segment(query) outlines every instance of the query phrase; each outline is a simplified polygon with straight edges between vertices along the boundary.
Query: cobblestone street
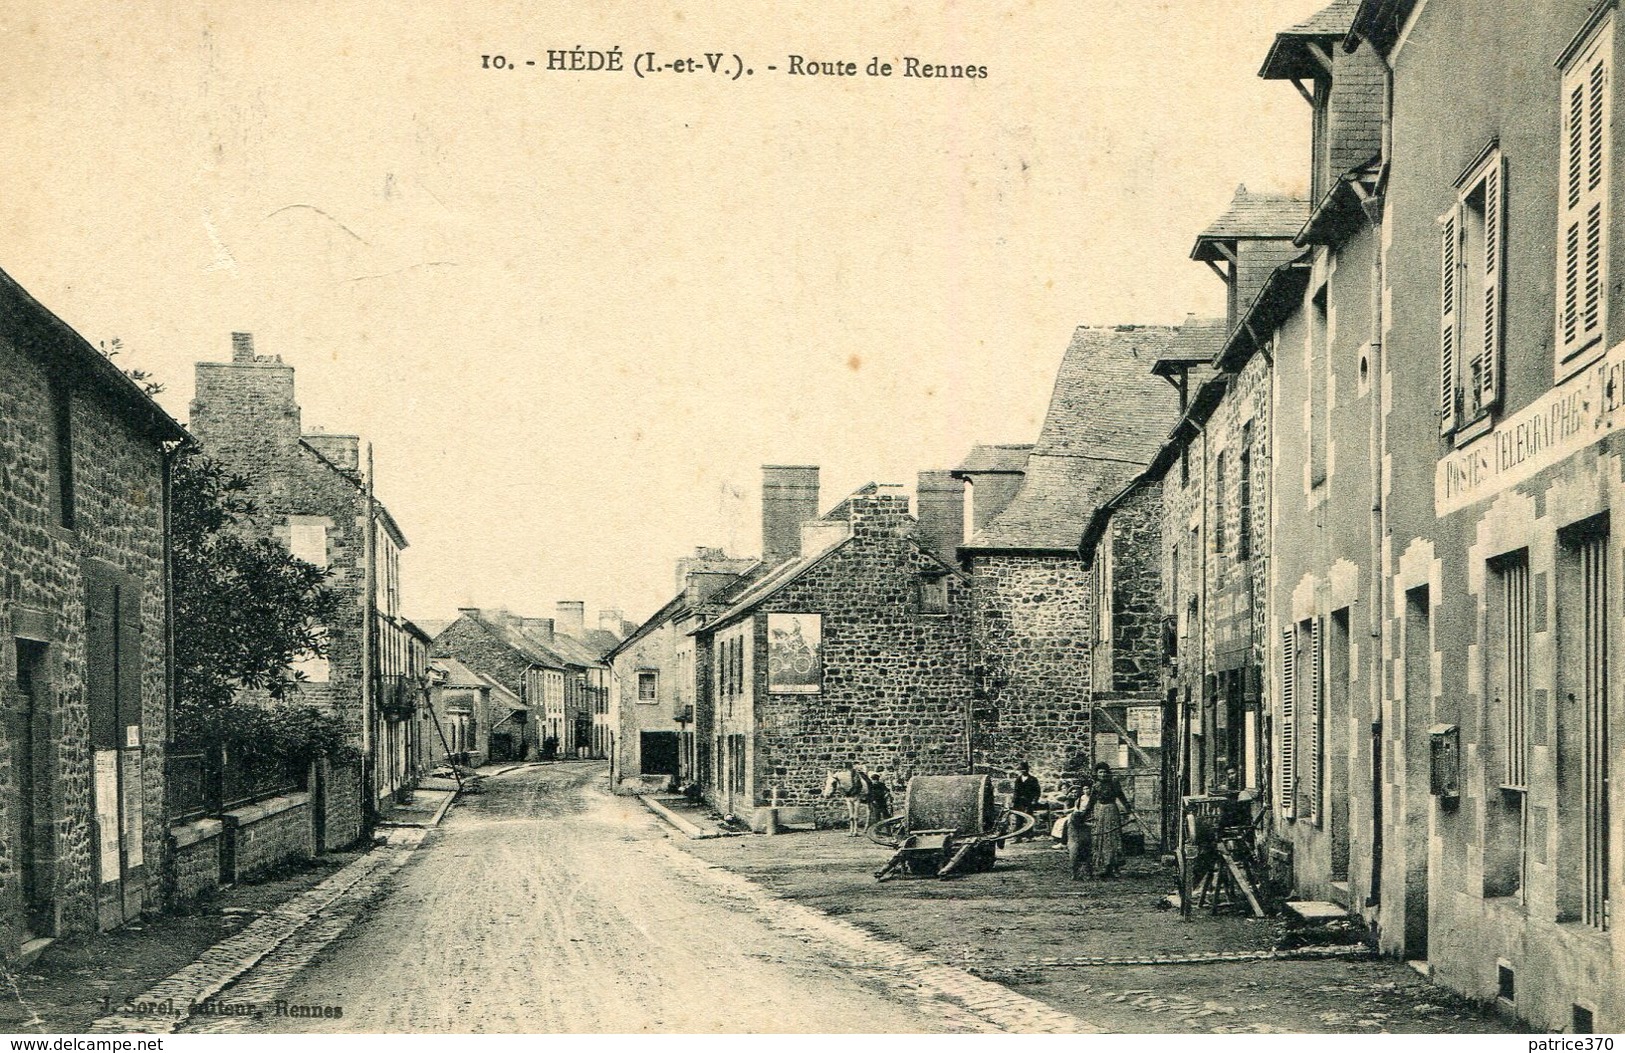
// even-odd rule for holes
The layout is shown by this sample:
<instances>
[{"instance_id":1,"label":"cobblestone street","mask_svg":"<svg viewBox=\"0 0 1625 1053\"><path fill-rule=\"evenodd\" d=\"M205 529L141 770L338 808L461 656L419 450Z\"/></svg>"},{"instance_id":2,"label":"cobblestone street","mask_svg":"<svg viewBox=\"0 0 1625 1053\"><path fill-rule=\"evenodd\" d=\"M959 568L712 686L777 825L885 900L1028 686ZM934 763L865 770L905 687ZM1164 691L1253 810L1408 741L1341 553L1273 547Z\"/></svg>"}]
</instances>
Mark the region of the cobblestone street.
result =
<instances>
[{"instance_id":1,"label":"cobblestone street","mask_svg":"<svg viewBox=\"0 0 1625 1053\"><path fill-rule=\"evenodd\" d=\"M223 984L206 985L243 946L212 951L196 968L160 985L151 996L208 992L217 1012L190 1017L177 1030L203 1033L320 1031L449 1032L799 1031L958 1032L1092 1030L1084 1021L953 966L764 891L757 884L687 854L637 801L604 793L601 764L563 763L520 769L486 781L483 793L464 798L418 849L390 844L339 876L310 900L267 916L266 926L299 922L297 930ZM153 1018L137 1017L105 1021L114 1029L159 1028Z\"/></svg>"}]
</instances>

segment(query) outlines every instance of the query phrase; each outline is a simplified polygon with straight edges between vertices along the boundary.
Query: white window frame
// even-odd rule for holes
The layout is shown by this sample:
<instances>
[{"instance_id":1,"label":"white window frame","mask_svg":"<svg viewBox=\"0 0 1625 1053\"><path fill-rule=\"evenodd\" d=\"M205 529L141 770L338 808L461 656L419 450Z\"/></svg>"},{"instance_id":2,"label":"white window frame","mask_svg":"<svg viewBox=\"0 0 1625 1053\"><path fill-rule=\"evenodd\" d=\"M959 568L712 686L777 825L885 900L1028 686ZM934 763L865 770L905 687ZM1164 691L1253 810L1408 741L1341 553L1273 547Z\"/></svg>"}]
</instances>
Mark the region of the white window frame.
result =
<instances>
[{"instance_id":1,"label":"white window frame","mask_svg":"<svg viewBox=\"0 0 1625 1053\"><path fill-rule=\"evenodd\" d=\"M1613 16L1610 12L1589 33L1583 45L1571 50L1574 57L1562 65L1561 113L1558 184L1558 225L1556 233L1556 326L1554 339L1556 379L1562 381L1601 355L1606 346L1610 211L1611 122Z\"/></svg>"},{"instance_id":2,"label":"white window frame","mask_svg":"<svg viewBox=\"0 0 1625 1053\"><path fill-rule=\"evenodd\" d=\"M1456 201L1439 219L1441 240L1440 391L1441 433L1451 434L1492 417L1501 404L1505 345L1504 308L1506 221L1506 165L1497 142L1491 142L1456 183ZM1468 219L1476 213L1483 216L1483 237L1474 240ZM1482 210L1475 210L1470 202L1482 194Z\"/></svg>"}]
</instances>

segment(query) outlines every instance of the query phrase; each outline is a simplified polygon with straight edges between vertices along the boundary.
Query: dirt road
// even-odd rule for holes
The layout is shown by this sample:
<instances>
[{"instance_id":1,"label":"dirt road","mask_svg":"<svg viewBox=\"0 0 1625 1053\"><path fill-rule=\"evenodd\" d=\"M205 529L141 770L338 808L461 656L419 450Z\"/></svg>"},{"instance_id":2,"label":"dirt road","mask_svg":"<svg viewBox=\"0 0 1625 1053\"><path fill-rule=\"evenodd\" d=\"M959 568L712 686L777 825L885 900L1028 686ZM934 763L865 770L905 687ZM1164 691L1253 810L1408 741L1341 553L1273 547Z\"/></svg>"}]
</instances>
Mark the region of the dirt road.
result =
<instances>
[{"instance_id":1,"label":"dirt road","mask_svg":"<svg viewBox=\"0 0 1625 1053\"><path fill-rule=\"evenodd\" d=\"M369 904L358 905L359 919L320 952L289 946L221 995L223 1002L256 1006L264 1015L244 1026L198 1030L406 1032L902 1032L972 1030L983 1025L963 1007L864 962L845 960L839 949L774 921L770 911L707 887L658 824L637 802L604 793L601 764L564 763L519 770L486 782L485 793L465 798ZM341 1008L342 1017L318 1019L277 1015L277 1004Z\"/></svg>"}]
</instances>

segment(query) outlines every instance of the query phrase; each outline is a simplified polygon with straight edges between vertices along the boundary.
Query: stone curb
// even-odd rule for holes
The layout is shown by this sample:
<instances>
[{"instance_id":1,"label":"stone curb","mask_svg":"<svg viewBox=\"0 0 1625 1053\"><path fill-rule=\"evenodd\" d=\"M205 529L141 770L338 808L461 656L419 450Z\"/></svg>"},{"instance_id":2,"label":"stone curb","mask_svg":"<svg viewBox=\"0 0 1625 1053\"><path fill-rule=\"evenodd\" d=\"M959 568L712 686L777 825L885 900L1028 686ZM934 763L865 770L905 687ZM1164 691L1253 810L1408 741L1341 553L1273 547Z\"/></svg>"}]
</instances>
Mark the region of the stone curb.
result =
<instances>
[{"instance_id":1,"label":"stone curb","mask_svg":"<svg viewBox=\"0 0 1625 1053\"><path fill-rule=\"evenodd\" d=\"M243 929L206 949L197 959L128 1002L168 1008L168 1012L114 1013L92 1022L91 1033L170 1034L189 1019L189 1006L209 1000L236 981L361 881L390 865L396 857L413 851L423 838L402 836L395 852L373 849L308 890L256 919ZM402 829L396 832L407 835L419 831Z\"/></svg>"},{"instance_id":2,"label":"stone curb","mask_svg":"<svg viewBox=\"0 0 1625 1053\"><path fill-rule=\"evenodd\" d=\"M718 831L708 831L679 815L648 795L635 795L638 799L654 814L691 839L708 839L724 836Z\"/></svg>"}]
</instances>

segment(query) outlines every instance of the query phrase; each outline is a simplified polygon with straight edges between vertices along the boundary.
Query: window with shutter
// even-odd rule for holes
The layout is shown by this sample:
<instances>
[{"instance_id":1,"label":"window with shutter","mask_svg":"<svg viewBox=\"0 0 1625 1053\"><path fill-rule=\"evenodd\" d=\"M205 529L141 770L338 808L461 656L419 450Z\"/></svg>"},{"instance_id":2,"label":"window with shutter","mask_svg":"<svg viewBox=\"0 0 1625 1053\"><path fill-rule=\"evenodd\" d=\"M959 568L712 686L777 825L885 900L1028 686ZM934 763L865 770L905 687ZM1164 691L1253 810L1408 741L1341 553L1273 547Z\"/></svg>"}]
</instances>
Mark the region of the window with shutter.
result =
<instances>
[{"instance_id":1,"label":"window with shutter","mask_svg":"<svg viewBox=\"0 0 1625 1053\"><path fill-rule=\"evenodd\" d=\"M117 588L113 577L98 565L90 564L85 567L86 611L86 661L85 678L89 713L91 745L98 749L118 748L119 741L117 634Z\"/></svg>"},{"instance_id":2,"label":"window with shutter","mask_svg":"<svg viewBox=\"0 0 1625 1053\"><path fill-rule=\"evenodd\" d=\"M1278 796L1282 815L1287 818L1295 817L1296 776L1295 772L1296 750L1296 718L1295 710L1297 647L1296 626L1290 626L1282 630L1280 727L1278 737L1280 756L1277 770L1279 779Z\"/></svg>"},{"instance_id":3,"label":"window with shutter","mask_svg":"<svg viewBox=\"0 0 1625 1053\"><path fill-rule=\"evenodd\" d=\"M1505 232L1505 162L1493 142L1458 183L1456 205L1441 218L1441 371L1440 375L1441 429L1445 434L1488 416L1500 402L1503 352L1502 299Z\"/></svg>"},{"instance_id":4,"label":"window with shutter","mask_svg":"<svg viewBox=\"0 0 1625 1053\"><path fill-rule=\"evenodd\" d=\"M1324 696L1322 622L1318 617L1306 623L1309 627L1309 644L1306 655L1310 710L1307 721L1308 753L1310 768L1308 784L1309 812L1311 820L1318 826L1322 823L1323 810L1324 742Z\"/></svg>"},{"instance_id":5,"label":"window with shutter","mask_svg":"<svg viewBox=\"0 0 1625 1053\"><path fill-rule=\"evenodd\" d=\"M1458 239L1457 210L1453 207L1441 220L1441 334L1440 357L1440 406L1441 430L1446 433L1453 431L1456 425L1457 389L1456 367L1457 303L1458 276L1457 271L1457 247Z\"/></svg>"},{"instance_id":6,"label":"window with shutter","mask_svg":"<svg viewBox=\"0 0 1625 1053\"><path fill-rule=\"evenodd\" d=\"M1598 27L1563 70L1560 182L1557 253L1557 369L1560 376L1571 373L1603 349L1605 324L1608 211L1608 173L1611 151L1608 133L1611 105L1612 18L1608 17Z\"/></svg>"}]
</instances>

